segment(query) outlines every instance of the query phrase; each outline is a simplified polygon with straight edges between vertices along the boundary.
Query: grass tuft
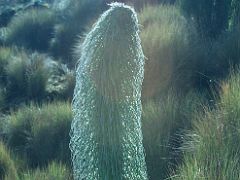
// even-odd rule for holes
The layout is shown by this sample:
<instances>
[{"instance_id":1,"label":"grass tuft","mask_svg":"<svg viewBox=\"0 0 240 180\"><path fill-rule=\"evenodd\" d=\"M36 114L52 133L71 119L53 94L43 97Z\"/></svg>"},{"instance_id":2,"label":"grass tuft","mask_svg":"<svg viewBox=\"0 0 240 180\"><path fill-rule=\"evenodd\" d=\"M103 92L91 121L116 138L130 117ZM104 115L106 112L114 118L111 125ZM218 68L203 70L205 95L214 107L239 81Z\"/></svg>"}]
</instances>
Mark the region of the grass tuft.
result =
<instances>
[{"instance_id":1,"label":"grass tuft","mask_svg":"<svg viewBox=\"0 0 240 180\"><path fill-rule=\"evenodd\" d=\"M184 161L176 173L177 175L173 179L185 179L227 179L236 180L240 178L240 168L239 164L240 160L239 157L240 153L239 149L240 145L240 137L239 133L240 129L240 96L239 92L240 86L240 76L239 72L233 72L226 82L224 82L222 86L222 91L220 95L221 98L219 104L217 104L215 109L211 110L206 108L205 113L198 115L194 122L194 129L185 136L185 142L182 148L185 152Z\"/></svg>"},{"instance_id":2,"label":"grass tuft","mask_svg":"<svg viewBox=\"0 0 240 180\"><path fill-rule=\"evenodd\" d=\"M9 150L6 147L1 141L0 143L0 179L9 180L18 180L18 176L16 166L15 168L14 162L11 157Z\"/></svg>"},{"instance_id":3,"label":"grass tuft","mask_svg":"<svg viewBox=\"0 0 240 180\"><path fill-rule=\"evenodd\" d=\"M28 173L23 174L22 180L72 180L72 177L70 172L68 168L64 165L60 163L52 162L46 167L48 168L41 169L37 169L33 171L29 171Z\"/></svg>"},{"instance_id":4,"label":"grass tuft","mask_svg":"<svg viewBox=\"0 0 240 180\"><path fill-rule=\"evenodd\" d=\"M30 10L24 11L20 13L12 19L8 27L8 31L5 38L7 44L15 45L27 48L33 50L44 51L48 50L49 46L50 40L52 37L54 31L55 17L53 13L50 10L46 9L34 9Z\"/></svg>"},{"instance_id":5,"label":"grass tuft","mask_svg":"<svg viewBox=\"0 0 240 180\"><path fill-rule=\"evenodd\" d=\"M59 103L46 104L41 107L33 105L28 106L20 108L17 112L13 113L7 117L8 127L8 145L12 148L14 152L25 158L29 166L33 167L45 165L52 160L60 160L66 163L70 163L70 151L68 146L69 142L69 136L70 126L72 118L71 108L69 103L61 102L57 102Z\"/></svg>"},{"instance_id":6,"label":"grass tuft","mask_svg":"<svg viewBox=\"0 0 240 180\"><path fill-rule=\"evenodd\" d=\"M192 43L195 37L195 31L193 25L188 22L181 14L179 9L175 6L165 5L160 5L155 7L151 6L147 6L140 12L139 17L143 29L141 33L142 44L145 55L147 59L145 66L145 76L143 84L143 94L144 98L153 97L160 94L164 91L170 87L175 86L183 90L188 90L192 83L191 80L193 74L192 70L194 67L193 59L191 59L190 50L195 43ZM190 63L192 68L189 68Z\"/></svg>"},{"instance_id":7,"label":"grass tuft","mask_svg":"<svg viewBox=\"0 0 240 180\"><path fill-rule=\"evenodd\" d=\"M7 80L6 89L6 94L8 102L13 105L17 104L31 100L37 102L39 102L45 98L46 94L46 85L48 78L49 74L48 69L45 65L45 61L48 58L44 55L36 53L28 54L22 50L17 50L10 60L10 61L6 68L6 76Z\"/></svg>"},{"instance_id":8,"label":"grass tuft","mask_svg":"<svg viewBox=\"0 0 240 180\"><path fill-rule=\"evenodd\" d=\"M200 109L200 102L203 102L203 99L201 95L194 93L190 93L184 97L176 96L174 92L170 92L164 97L157 101L150 101L146 102L143 106L143 115L142 119L143 129L144 144L146 155L146 159L149 178L153 180L164 179L168 177L168 173L173 169L175 169L181 158L181 153L177 150L182 142L181 135L191 127L191 121L193 114L196 109Z\"/></svg>"}]
</instances>

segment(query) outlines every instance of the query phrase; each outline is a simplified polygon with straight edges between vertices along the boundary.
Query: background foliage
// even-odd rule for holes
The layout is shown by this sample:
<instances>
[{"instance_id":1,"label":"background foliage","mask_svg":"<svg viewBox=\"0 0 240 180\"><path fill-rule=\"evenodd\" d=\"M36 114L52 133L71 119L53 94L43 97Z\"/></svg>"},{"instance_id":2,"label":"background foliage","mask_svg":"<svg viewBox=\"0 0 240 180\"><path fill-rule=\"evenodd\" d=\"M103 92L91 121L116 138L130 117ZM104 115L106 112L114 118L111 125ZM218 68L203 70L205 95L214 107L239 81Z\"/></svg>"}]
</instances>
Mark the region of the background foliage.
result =
<instances>
[{"instance_id":1,"label":"background foliage","mask_svg":"<svg viewBox=\"0 0 240 180\"><path fill-rule=\"evenodd\" d=\"M187 180L200 179L223 180L227 179L236 180L240 179L239 170L239 127L240 77L238 68L240 60L240 0L235 0L120 0L132 6L137 10L141 32L141 39L145 57L145 78L143 84L142 97L143 111L142 124L148 174L151 180L167 179L178 179ZM0 179L8 180L29 179L72 179L70 157L68 145L70 124L72 119L71 108L70 104L75 84L75 69L77 58L75 50L76 44L81 44L85 36L101 13L108 8L109 0L48 0L44 1L14 0L0 0L0 151Z\"/></svg>"}]
</instances>

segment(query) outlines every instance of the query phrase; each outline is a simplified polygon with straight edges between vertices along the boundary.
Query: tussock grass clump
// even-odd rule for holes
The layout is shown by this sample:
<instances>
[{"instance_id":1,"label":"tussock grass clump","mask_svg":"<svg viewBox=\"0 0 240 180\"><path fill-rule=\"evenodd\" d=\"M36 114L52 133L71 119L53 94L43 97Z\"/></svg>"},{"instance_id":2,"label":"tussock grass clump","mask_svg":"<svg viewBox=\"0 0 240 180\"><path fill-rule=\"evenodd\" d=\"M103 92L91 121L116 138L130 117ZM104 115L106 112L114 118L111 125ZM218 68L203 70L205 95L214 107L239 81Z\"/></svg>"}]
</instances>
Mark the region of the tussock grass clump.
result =
<instances>
[{"instance_id":1,"label":"tussock grass clump","mask_svg":"<svg viewBox=\"0 0 240 180\"><path fill-rule=\"evenodd\" d=\"M75 85L75 73L71 70L65 65L64 65L57 63L51 68L51 71L50 76L47 83L46 90L48 92L48 96L53 99L60 99L67 100L71 100L73 96L73 93Z\"/></svg>"},{"instance_id":2,"label":"tussock grass clump","mask_svg":"<svg viewBox=\"0 0 240 180\"><path fill-rule=\"evenodd\" d=\"M216 106L215 110L210 110L206 109L205 113L201 115L198 115L194 122L194 129L185 136L186 141L183 147L182 147L185 153L183 165L178 170L176 174L175 179L213 179L229 179L236 180L240 178L239 154L240 140L239 129L240 131L240 96L239 92L240 86L240 75L238 71L237 73L232 73L229 79L223 83L220 102Z\"/></svg>"},{"instance_id":3,"label":"tussock grass clump","mask_svg":"<svg viewBox=\"0 0 240 180\"><path fill-rule=\"evenodd\" d=\"M203 102L204 98L199 94L192 92L183 97L177 96L174 92L170 91L165 97L158 100L152 101L153 100L148 101L143 104L143 130L144 144L146 155L146 159L148 172L150 179L154 180L163 179L167 178L170 171L176 167L181 158L181 153L177 149L182 142L180 135L191 127L191 120L196 109L200 109L200 102Z\"/></svg>"},{"instance_id":4,"label":"tussock grass clump","mask_svg":"<svg viewBox=\"0 0 240 180\"><path fill-rule=\"evenodd\" d=\"M18 180L18 176L16 166L15 168L14 162L11 157L9 150L6 147L1 141L0 143L0 179L9 180Z\"/></svg>"},{"instance_id":5,"label":"tussock grass clump","mask_svg":"<svg viewBox=\"0 0 240 180\"><path fill-rule=\"evenodd\" d=\"M28 173L24 173L21 179L24 180L71 180L73 179L71 174L68 168L64 165L60 163L52 162L45 168L41 169L37 169L33 171L29 171Z\"/></svg>"},{"instance_id":6,"label":"tussock grass clump","mask_svg":"<svg viewBox=\"0 0 240 180\"><path fill-rule=\"evenodd\" d=\"M56 159L68 163L70 162L70 156L68 144L69 144L69 137L70 125L72 117L71 109L69 103L65 102L58 103L46 104L41 107L33 105L28 106L20 108L17 112L13 113L7 117L8 127L7 136L7 140L8 144L14 152L25 158L27 162L30 167L41 166L46 164L50 161Z\"/></svg>"},{"instance_id":7,"label":"tussock grass clump","mask_svg":"<svg viewBox=\"0 0 240 180\"><path fill-rule=\"evenodd\" d=\"M36 101L34 102L39 102L45 98L46 94L46 85L49 74L48 69L45 65L45 61L48 58L44 55L36 53L28 54L22 50L18 50L14 54L6 68L6 76L7 80L6 89L6 95L8 100L10 104L17 104L21 102L25 102L31 100Z\"/></svg>"},{"instance_id":8,"label":"tussock grass clump","mask_svg":"<svg viewBox=\"0 0 240 180\"><path fill-rule=\"evenodd\" d=\"M181 89L181 93L185 93L192 89L197 89L200 91L212 91L209 89L219 89L218 81L224 79L229 73L230 67L239 65L239 46L239 26L236 25L231 29L223 33L219 33L218 38L211 39L203 38L196 29L196 24L184 17L180 9L177 5L161 5L156 7L148 6L144 8L140 13L140 23L144 26L141 35L144 52L147 59L145 69L145 76L143 86L143 97L145 98L157 96L164 94L164 91L172 87Z\"/></svg>"},{"instance_id":9,"label":"tussock grass clump","mask_svg":"<svg viewBox=\"0 0 240 180\"><path fill-rule=\"evenodd\" d=\"M75 74L67 66L53 60L49 57L47 55L28 51L14 47L11 48L3 47L0 50L0 96L1 94L0 103L6 108L12 106L18 105L22 103L29 103L31 100L37 103L41 103L46 100L61 99L65 100L72 99L73 92L75 84ZM6 104L1 103L5 99Z\"/></svg>"},{"instance_id":10,"label":"tussock grass clump","mask_svg":"<svg viewBox=\"0 0 240 180\"><path fill-rule=\"evenodd\" d=\"M80 0L82 1L76 0L72 0L68 2L61 2L66 4L59 13L63 15L62 23L57 24L55 27L54 37L51 42L51 48L50 50L53 56L62 59L64 63L74 67L76 63L72 55L74 50L74 46L77 41L78 37L87 31L89 25L93 23L93 19L103 11L107 7L103 0Z\"/></svg>"},{"instance_id":11,"label":"tussock grass clump","mask_svg":"<svg viewBox=\"0 0 240 180\"><path fill-rule=\"evenodd\" d=\"M50 40L52 37L54 31L55 17L53 13L49 10L45 9L34 9L30 10L24 11L20 13L12 19L8 27L8 31L5 38L6 43L9 44L13 45L22 46L29 49L41 51L45 51L48 50L49 46Z\"/></svg>"},{"instance_id":12,"label":"tussock grass clump","mask_svg":"<svg viewBox=\"0 0 240 180\"><path fill-rule=\"evenodd\" d=\"M191 58L190 50L196 43L192 43L195 37L195 31L193 25L186 20L181 14L179 9L175 6L165 5L162 5L154 7L152 6L147 6L141 11L139 15L140 23L143 27L141 34L142 43L144 52L147 59L145 67L145 75L143 85L143 97L150 97L158 95L171 86L177 86L183 89L188 89L191 85L191 80L195 66L194 59Z\"/></svg>"}]
</instances>

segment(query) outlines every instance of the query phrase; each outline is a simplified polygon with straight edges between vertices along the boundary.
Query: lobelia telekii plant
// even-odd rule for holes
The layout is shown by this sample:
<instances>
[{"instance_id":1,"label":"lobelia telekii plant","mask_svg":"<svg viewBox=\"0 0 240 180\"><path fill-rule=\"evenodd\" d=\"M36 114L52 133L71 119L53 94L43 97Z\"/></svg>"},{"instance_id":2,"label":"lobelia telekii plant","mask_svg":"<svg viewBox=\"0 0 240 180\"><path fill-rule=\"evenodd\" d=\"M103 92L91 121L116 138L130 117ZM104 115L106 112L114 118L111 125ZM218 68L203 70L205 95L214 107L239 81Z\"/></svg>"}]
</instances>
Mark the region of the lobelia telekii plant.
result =
<instances>
[{"instance_id":1,"label":"lobelia telekii plant","mask_svg":"<svg viewBox=\"0 0 240 180\"><path fill-rule=\"evenodd\" d=\"M77 48L81 53L76 72L76 83L72 107L74 118L71 127L70 137L71 135L70 147L72 154L73 171L75 180L148 180L147 174L144 150L142 142L141 121L141 89L144 72L144 56L140 42L137 15L132 8L121 3L112 3L109 8L100 18L86 37L82 45Z\"/></svg>"}]
</instances>

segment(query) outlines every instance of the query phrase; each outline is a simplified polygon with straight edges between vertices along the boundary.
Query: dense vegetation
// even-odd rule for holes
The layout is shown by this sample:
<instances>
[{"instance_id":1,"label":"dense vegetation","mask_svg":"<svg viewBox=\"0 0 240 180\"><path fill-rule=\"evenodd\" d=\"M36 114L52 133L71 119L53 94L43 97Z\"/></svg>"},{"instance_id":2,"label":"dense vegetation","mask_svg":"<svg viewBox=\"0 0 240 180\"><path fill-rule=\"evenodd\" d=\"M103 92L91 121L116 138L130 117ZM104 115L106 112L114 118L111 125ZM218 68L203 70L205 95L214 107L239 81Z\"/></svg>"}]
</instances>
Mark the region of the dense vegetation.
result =
<instances>
[{"instance_id":1,"label":"dense vegetation","mask_svg":"<svg viewBox=\"0 0 240 180\"><path fill-rule=\"evenodd\" d=\"M224 180L240 180L240 160L239 156L240 138L240 72L239 68L240 58L240 2L236 0L137 0L120 0L134 6L137 11L140 24L142 45L145 56L145 71L142 94L143 114L142 118L143 140L146 156L147 171L150 180L173 179L190 180L197 179ZM77 51L75 47L83 42L84 37L94 23L96 19L107 7L108 0L48 0L44 2L32 2L28 0L0 1L0 179L9 180L47 179L68 180L72 179L69 144L69 134L72 115L70 104L75 84L75 66L81 52Z\"/></svg>"}]
</instances>

